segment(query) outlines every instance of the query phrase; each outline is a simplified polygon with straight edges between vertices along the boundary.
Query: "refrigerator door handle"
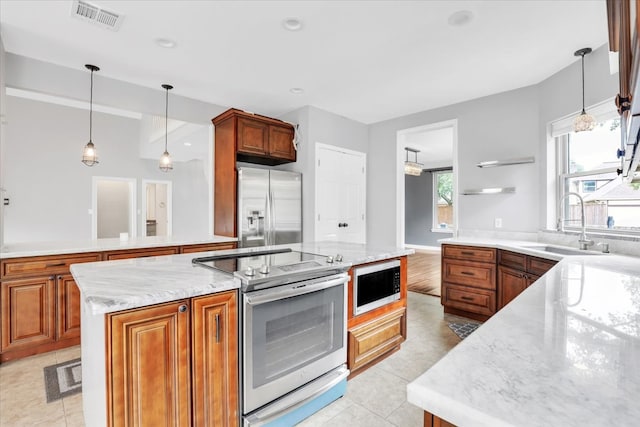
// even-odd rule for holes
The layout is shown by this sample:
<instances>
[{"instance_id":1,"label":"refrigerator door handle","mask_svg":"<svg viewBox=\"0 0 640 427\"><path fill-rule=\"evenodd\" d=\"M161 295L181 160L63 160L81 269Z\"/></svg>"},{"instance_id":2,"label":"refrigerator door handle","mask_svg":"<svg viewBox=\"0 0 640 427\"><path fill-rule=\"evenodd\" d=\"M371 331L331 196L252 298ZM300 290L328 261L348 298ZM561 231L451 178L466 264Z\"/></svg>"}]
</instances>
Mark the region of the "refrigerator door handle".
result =
<instances>
[{"instance_id":1,"label":"refrigerator door handle","mask_svg":"<svg viewBox=\"0 0 640 427\"><path fill-rule=\"evenodd\" d=\"M265 197L264 224L264 242L265 246L270 246L271 221L270 200L270 193L268 190Z\"/></svg>"},{"instance_id":2,"label":"refrigerator door handle","mask_svg":"<svg viewBox=\"0 0 640 427\"><path fill-rule=\"evenodd\" d=\"M276 218L275 211L276 213L275 204L275 198L273 197L273 193L270 189L269 193L270 195L271 221L271 225L270 229L272 234L272 240L271 244L274 245L276 244L275 240L276 236Z\"/></svg>"}]
</instances>

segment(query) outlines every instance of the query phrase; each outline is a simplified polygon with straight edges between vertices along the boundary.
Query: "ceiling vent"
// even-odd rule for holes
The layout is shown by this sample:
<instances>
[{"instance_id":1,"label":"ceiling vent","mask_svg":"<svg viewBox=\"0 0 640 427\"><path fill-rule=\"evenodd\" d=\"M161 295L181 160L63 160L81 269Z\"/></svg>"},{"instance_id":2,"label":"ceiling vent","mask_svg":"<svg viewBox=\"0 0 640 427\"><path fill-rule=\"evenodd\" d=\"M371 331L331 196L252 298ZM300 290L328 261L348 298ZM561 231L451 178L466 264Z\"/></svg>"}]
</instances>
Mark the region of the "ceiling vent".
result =
<instances>
[{"instance_id":1,"label":"ceiling vent","mask_svg":"<svg viewBox=\"0 0 640 427\"><path fill-rule=\"evenodd\" d=\"M80 0L74 0L72 3L71 16L75 17L84 21L92 23L101 27L116 31L118 30L124 18L122 15L106 10L87 2Z\"/></svg>"}]
</instances>

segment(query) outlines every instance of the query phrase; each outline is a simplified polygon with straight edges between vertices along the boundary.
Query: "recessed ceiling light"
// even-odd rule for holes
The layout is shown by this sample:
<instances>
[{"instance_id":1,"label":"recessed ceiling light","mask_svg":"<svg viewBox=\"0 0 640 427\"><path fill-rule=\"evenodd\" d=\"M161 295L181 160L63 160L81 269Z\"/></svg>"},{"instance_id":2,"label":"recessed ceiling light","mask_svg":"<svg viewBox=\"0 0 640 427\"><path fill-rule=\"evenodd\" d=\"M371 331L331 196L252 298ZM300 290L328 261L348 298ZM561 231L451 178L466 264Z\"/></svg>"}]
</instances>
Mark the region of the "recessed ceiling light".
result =
<instances>
[{"instance_id":1,"label":"recessed ceiling light","mask_svg":"<svg viewBox=\"0 0 640 427\"><path fill-rule=\"evenodd\" d=\"M449 25L454 26L462 26L468 24L472 20L474 15L471 11L466 10L462 10L454 13L449 16L448 21Z\"/></svg>"},{"instance_id":2,"label":"recessed ceiling light","mask_svg":"<svg viewBox=\"0 0 640 427\"><path fill-rule=\"evenodd\" d=\"M188 142L184 142L183 145L188 147L192 145L192 143Z\"/></svg>"},{"instance_id":3,"label":"recessed ceiling light","mask_svg":"<svg viewBox=\"0 0 640 427\"><path fill-rule=\"evenodd\" d=\"M302 29L302 22L297 18L292 18L294 17L290 18L286 18L282 23L283 27L288 30L291 31L298 31Z\"/></svg>"},{"instance_id":4,"label":"recessed ceiling light","mask_svg":"<svg viewBox=\"0 0 640 427\"><path fill-rule=\"evenodd\" d=\"M156 40L155 38L155 43L159 46L165 48L172 48L176 46L176 42L173 40L166 38L157 38Z\"/></svg>"},{"instance_id":5,"label":"recessed ceiling light","mask_svg":"<svg viewBox=\"0 0 640 427\"><path fill-rule=\"evenodd\" d=\"M293 88L291 88L290 91L293 94L300 94L304 93L304 89L303 88L295 87Z\"/></svg>"}]
</instances>

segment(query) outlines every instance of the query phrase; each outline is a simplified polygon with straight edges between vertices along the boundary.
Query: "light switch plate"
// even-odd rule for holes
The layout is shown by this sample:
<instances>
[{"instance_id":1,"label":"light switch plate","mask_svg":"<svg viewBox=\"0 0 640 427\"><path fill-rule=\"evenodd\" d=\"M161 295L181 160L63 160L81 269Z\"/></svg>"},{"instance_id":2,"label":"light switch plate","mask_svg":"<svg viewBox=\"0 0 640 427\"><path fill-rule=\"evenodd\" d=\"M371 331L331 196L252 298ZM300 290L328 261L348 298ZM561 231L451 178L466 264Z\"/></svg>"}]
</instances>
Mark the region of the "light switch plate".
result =
<instances>
[{"instance_id":1,"label":"light switch plate","mask_svg":"<svg viewBox=\"0 0 640 427\"><path fill-rule=\"evenodd\" d=\"M494 221L494 227L497 228L501 228L502 226L502 218L495 218Z\"/></svg>"}]
</instances>

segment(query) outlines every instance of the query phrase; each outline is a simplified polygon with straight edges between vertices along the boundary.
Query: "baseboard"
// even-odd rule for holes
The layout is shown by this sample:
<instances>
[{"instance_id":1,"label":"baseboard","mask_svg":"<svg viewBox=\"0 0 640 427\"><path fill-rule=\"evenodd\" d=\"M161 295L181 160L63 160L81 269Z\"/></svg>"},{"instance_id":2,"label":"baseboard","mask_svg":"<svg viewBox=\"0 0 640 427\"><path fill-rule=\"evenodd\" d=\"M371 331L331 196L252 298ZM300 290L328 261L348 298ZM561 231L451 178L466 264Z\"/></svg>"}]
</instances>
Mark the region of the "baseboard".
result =
<instances>
[{"instance_id":1,"label":"baseboard","mask_svg":"<svg viewBox=\"0 0 640 427\"><path fill-rule=\"evenodd\" d=\"M427 246L421 245L405 244L405 248L417 249L422 250L434 251L438 252L442 251L440 246Z\"/></svg>"}]
</instances>

